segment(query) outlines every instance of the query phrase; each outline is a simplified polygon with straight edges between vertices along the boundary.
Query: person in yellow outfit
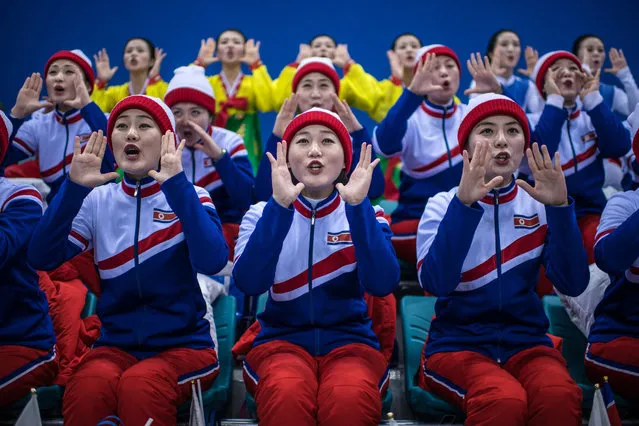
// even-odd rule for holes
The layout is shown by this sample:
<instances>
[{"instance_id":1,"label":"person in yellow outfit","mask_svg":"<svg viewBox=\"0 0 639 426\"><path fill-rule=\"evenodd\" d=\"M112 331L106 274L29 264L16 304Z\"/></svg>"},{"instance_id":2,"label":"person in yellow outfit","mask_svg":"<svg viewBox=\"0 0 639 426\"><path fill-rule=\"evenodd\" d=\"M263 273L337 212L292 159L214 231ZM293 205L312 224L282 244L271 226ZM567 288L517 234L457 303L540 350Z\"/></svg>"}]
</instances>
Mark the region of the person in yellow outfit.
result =
<instances>
[{"instance_id":1,"label":"person in yellow outfit","mask_svg":"<svg viewBox=\"0 0 639 426\"><path fill-rule=\"evenodd\" d=\"M347 44L337 44L331 36L324 34L320 34L311 39L310 44L300 44L300 49L296 61L286 66L282 71L274 84L275 97L277 102L275 107L279 110L285 99L290 98L293 78L300 62L304 59L312 57L325 57L331 59L334 65L343 69L343 77L340 82L339 97L353 107L371 114L375 109L381 95L377 80L365 72L361 65L353 61L349 53Z\"/></svg>"},{"instance_id":2,"label":"person in yellow outfit","mask_svg":"<svg viewBox=\"0 0 639 426\"><path fill-rule=\"evenodd\" d=\"M261 61L259 52L260 42L256 42L252 39L247 40L244 34L236 29L229 29L220 33L216 41L211 38L202 41L198 56L194 64L205 67L215 62L220 62L222 69L220 73L207 78L213 89L217 105L216 108L217 114L213 125L237 132L243 138L253 170L257 171L263 150L262 146L257 112L267 112L275 110L275 102L273 88L273 83L265 65ZM253 75L245 75L241 69L242 63L248 64Z\"/></svg>"},{"instance_id":3,"label":"person in yellow outfit","mask_svg":"<svg viewBox=\"0 0 639 426\"><path fill-rule=\"evenodd\" d=\"M94 56L97 72L97 76L91 98L104 112L110 112L118 102L128 96L140 94L147 95L163 99L168 84L160 77L160 65L166 54L149 40L142 37L135 37L128 40L125 45L123 59L126 70L129 71L129 81L125 84L114 86L108 86L118 67L112 67L107 52L104 48Z\"/></svg>"}]
</instances>

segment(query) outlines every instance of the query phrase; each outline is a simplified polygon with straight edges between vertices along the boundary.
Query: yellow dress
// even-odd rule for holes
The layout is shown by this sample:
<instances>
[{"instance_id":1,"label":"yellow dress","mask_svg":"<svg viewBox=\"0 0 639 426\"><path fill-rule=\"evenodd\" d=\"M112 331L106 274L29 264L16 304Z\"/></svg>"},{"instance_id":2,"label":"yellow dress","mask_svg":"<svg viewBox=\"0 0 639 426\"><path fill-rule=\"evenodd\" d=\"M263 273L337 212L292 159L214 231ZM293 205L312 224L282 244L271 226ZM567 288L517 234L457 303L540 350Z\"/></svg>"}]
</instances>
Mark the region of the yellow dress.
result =
<instances>
[{"instance_id":1,"label":"yellow dress","mask_svg":"<svg viewBox=\"0 0 639 426\"><path fill-rule=\"evenodd\" d=\"M129 82L116 86L103 86L95 83L91 98L105 113L110 113L118 102L128 96L133 95ZM168 87L168 83L162 80L160 75L148 80L142 93L143 94L163 99Z\"/></svg>"},{"instance_id":2,"label":"yellow dress","mask_svg":"<svg viewBox=\"0 0 639 426\"><path fill-rule=\"evenodd\" d=\"M207 78L213 89L216 102L216 116L214 124L232 131L236 132L243 137L250 162L256 172L263 152L259 126L258 112L267 112L275 110L274 84L265 66L260 63L250 67L253 75L246 75L240 72L234 82L230 82L222 72L218 74Z\"/></svg>"}]
</instances>

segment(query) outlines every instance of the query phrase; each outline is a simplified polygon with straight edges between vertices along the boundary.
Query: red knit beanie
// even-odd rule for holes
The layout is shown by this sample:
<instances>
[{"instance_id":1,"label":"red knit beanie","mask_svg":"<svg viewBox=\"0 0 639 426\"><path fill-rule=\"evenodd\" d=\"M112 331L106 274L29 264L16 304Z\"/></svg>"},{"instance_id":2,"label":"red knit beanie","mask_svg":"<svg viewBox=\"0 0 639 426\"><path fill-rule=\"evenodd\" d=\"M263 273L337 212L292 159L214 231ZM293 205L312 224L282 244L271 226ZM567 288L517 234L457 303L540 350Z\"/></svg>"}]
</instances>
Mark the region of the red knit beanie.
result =
<instances>
[{"instance_id":1,"label":"red knit beanie","mask_svg":"<svg viewBox=\"0 0 639 426\"><path fill-rule=\"evenodd\" d=\"M545 78L548 71L553 63L561 59L568 59L574 62L582 70L582 65L579 59L573 53L566 51L552 51L542 56L538 61L530 77L535 84L539 92L545 100L546 96L544 93Z\"/></svg>"},{"instance_id":2,"label":"red knit beanie","mask_svg":"<svg viewBox=\"0 0 639 426\"><path fill-rule=\"evenodd\" d=\"M302 60L296 70L292 84L292 91L295 93L300 82L303 77L313 72L318 72L328 77L332 82L335 88L335 92L339 94L340 84L340 79L330 59L321 57L310 57Z\"/></svg>"},{"instance_id":3,"label":"red knit beanie","mask_svg":"<svg viewBox=\"0 0 639 426\"><path fill-rule=\"evenodd\" d=\"M446 46L439 44L433 44L431 45L424 46L417 51L415 58L415 63L413 73L417 71L418 66L423 63L427 54L434 54L438 56L448 56L454 60L459 70L460 76L462 70L460 62L458 57L456 53L450 48Z\"/></svg>"}]
</instances>

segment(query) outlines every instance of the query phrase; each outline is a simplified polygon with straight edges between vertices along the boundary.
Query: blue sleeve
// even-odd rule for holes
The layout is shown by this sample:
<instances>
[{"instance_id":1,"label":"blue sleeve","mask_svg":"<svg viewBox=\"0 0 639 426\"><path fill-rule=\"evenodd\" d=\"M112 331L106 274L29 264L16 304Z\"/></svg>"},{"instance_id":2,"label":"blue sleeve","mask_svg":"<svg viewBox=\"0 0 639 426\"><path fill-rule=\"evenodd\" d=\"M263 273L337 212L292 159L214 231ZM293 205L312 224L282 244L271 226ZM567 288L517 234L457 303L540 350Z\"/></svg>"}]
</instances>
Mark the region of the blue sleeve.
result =
<instances>
[{"instance_id":1,"label":"blue sleeve","mask_svg":"<svg viewBox=\"0 0 639 426\"><path fill-rule=\"evenodd\" d=\"M269 290L274 283L275 271L285 238L288 233L293 220L294 212L293 207L285 208L279 205L272 197L266 204L261 215L254 228L242 253L235 263L233 275L237 287L244 293L250 296L259 295Z\"/></svg>"},{"instance_id":2,"label":"blue sleeve","mask_svg":"<svg viewBox=\"0 0 639 426\"><path fill-rule=\"evenodd\" d=\"M370 136L365 126L361 129L350 134L353 141L353 152L352 165L349 174L354 170L360 158L361 150L361 144L365 142L370 145L371 141ZM385 182L384 181L384 176L380 166L379 165L374 169L370 187L368 193L368 198L372 200L382 196L384 191ZM373 147L372 160L376 159L377 155Z\"/></svg>"},{"instance_id":3,"label":"blue sleeve","mask_svg":"<svg viewBox=\"0 0 639 426\"><path fill-rule=\"evenodd\" d=\"M612 275L622 275L626 269L630 268L635 260L639 257L639 234L636 229L639 229L639 210L631 215L617 228L604 238L601 238L596 244L594 250L596 265L603 271Z\"/></svg>"},{"instance_id":4,"label":"blue sleeve","mask_svg":"<svg viewBox=\"0 0 639 426\"><path fill-rule=\"evenodd\" d=\"M400 273L399 264L391 241L392 233L389 226L381 223L377 220L375 209L366 197L360 204L354 206L346 204L345 210L355 250L355 255L357 262L357 271L359 280L368 293L377 297L382 297L394 292L400 280Z\"/></svg>"},{"instance_id":5,"label":"blue sleeve","mask_svg":"<svg viewBox=\"0 0 639 426\"><path fill-rule=\"evenodd\" d=\"M567 112L563 109L546 103L535 128L530 127L532 131L531 138L531 144L537 142L540 146L545 144L551 156L553 156L558 149L561 139L563 126L567 118Z\"/></svg>"},{"instance_id":6,"label":"blue sleeve","mask_svg":"<svg viewBox=\"0 0 639 426\"><path fill-rule=\"evenodd\" d=\"M408 120L423 101L423 97L415 94L405 88L397 101L389 110L386 116L377 127L375 131L376 140L382 154L389 156L402 151L402 140L407 130Z\"/></svg>"},{"instance_id":7,"label":"blue sleeve","mask_svg":"<svg viewBox=\"0 0 639 426\"><path fill-rule=\"evenodd\" d=\"M26 118L19 119L9 115L9 118L12 124L13 128L12 134L10 135L9 139L10 143L16 135L19 129L26 120Z\"/></svg>"},{"instance_id":8,"label":"blue sleeve","mask_svg":"<svg viewBox=\"0 0 639 426\"><path fill-rule=\"evenodd\" d=\"M605 158L617 158L622 157L631 149L631 140L629 132L623 125L615 113L614 114L604 102L600 102L596 107L587 112L590 117L597 134L598 140L597 145L601 155Z\"/></svg>"},{"instance_id":9,"label":"blue sleeve","mask_svg":"<svg viewBox=\"0 0 639 426\"><path fill-rule=\"evenodd\" d=\"M0 213L0 271L4 268L6 264L12 262L13 258L20 253L28 242L31 235L42 215L42 206L33 201L23 200L14 200L5 210Z\"/></svg>"},{"instance_id":10,"label":"blue sleeve","mask_svg":"<svg viewBox=\"0 0 639 426\"><path fill-rule=\"evenodd\" d=\"M282 139L274 134L271 134L267 141L265 148L265 151L262 157L259 165L254 187L254 202L267 201L269 200L272 194L271 167L268 157L266 156L266 152L269 152L276 157L277 143Z\"/></svg>"},{"instance_id":11,"label":"blue sleeve","mask_svg":"<svg viewBox=\"0 0 639 426\"><path fill-rule=\"evenodd\" d=\"M476 203L469 207L463 204L455 195L449 205L444 216L439 224L437 232L433 242L421 265L420 278L423 288L430 293L438 297L451 294L457 287L460 281L463 264L469 251L478 225L484 213L483 209Z\"/></svg>"},{"instance_id":12,"label":"blue sleeve","mask_svg":"<svg viewBox=\"0 0 639 426\"><path fill-rule=\"evenodd\" d=\"M577 223L573 199L569 197L569 205L563 207L545 206L548 225L548 234L543 256L543 260L548 278L562 294L573 297L580 295L587 287L590 277L587 256L582 240L582 236Z\"/></svg>"},{"instance_id":13,"label":"blue sleeve","mask_svg":"<svg viewBox=\"0 0 639 426\"><path fill-rule=\"evenodd\" d=\"M80 110L82 118L87 122L92 132L97 132L101 129L106 136L107 130L107 119L104 113L95 102L91 102ZM107 146L103 160L101 170L103 174L115 171L115 161L113 153L111 151L110 147Z\"/></svg>"},{"instance_id":14,"label":"blue sleeve","mask_svg":"<svg viewBox=\"0 0 639 426\"><path fill-rule=\"evenodd\" d=\"M15 164L27 159L31 157L18 148L12 143L10 141L7 151L1 164L0 169L2 172L0 176L4 176L4 168L13 164Z\"/></svg>"},{"instance_id":15,"label":"blue sleeve","mask_svg":"<svg viewBox=\"0 0 639 426\"><path fill-rule=\"evenodd\" d=\"M28 261L35 269L47 271L55 269L66 261L81 253L82 249L69 241L68 236L71 232L73 221L82 206L84 199L88 196L92 189L73 182L67 177L64 181L56 197L51 200L41 220L34 231L28 250Z\"/></svg>"},{"instance_id":16,"label":"blue sleeve","mask_svg":"<svg viewBox=\"0 0 639 426\"><path fill-rule=\"evenodd\" d=\"M183 171L167 180L160 186L171 208L176 214L180 220L187 245L191 262L196 271L206 275L214 275L224 268L228 260L229 250L223 235L220 219L214 209L203 206L193 184L188 181Z\"/></svg>"},{"instance_id":17,"label":"blue sleeve","mask_svg":"<svg viewBox=\"0 0 639 426\"><path fill-rule=\"evenodd\" d=\"M254 180L252 168L247 156L239 156L233 159L227 151L215 164L216 171L218 172L226 190L235 207L244 211L248 209L252 203L252 192L254 184Z\"/></svg>"}]
</instances>

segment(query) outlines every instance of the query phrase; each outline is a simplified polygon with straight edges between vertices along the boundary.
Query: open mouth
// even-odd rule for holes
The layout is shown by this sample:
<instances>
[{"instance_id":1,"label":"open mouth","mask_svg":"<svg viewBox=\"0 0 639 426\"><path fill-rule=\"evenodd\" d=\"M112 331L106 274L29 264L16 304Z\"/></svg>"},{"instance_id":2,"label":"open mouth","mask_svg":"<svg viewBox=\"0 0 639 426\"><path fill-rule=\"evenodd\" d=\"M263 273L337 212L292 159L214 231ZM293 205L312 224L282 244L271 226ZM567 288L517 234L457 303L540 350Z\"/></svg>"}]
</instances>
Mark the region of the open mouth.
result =
<instances>
[{"instance_id":1,"label":"open mouth","mask_svg":"<svg viewBox=\"0 0 639 426\"><path fill-rule=\"evenodd\" d=\"M310 173L316 175L321 173L324 167L322 163L320 161L314 160L315 161L311 161L307 166L307 170L308 169Z\"/></svg>"},{"instance_id":2,"label":"open mouth","mask_svg":"<svg viewBox=\"0 0 639 426\"><path fill-rule=\"evenodd\" d=\"M64 94L65 90L63 86L61 85L55 85L54 87L54 91L56 95L60 95Z\"/></svg>"},{"instance_id":3,"label":"open mouth","mask_svg":"<svg viewBox=\"0 0 639 426\"><path fill-rule=\"evenodd\" d=\"M449 81L447 80L443 82L442 82L441 86L445 89L449 89L451 85Z\"/></svg>"},{"instance_id":4,"label":"open mouth","mask_svg":"<svg viewBox=\"0 0 639 426\"><path fill-rule=\"evenodd\" d=\"M406 58L407 61L412 62L414 61L415 57L414 55L407 55Z\"/></svg>"},{"instance_id":5,"label":"open mouth","mask_svg":"<svg viewBox=\"0 0 639 426\"><path fill-rule=\"evenodd\" d=\"M560 84L566 89L572 89L574 85L574 82L571 80L565 80Z\"/></svg>"},{"instance_id":6,"label":"open mouth","mask_svg":"<svg viewBox=\"0 0 639 426\"><path fill-rule=\"evenodd\" d=\"M496 163L499 165L503 166L508 164L510 159L510 155L506 152L501 152L494 157Z\"/></svg>"},{"instance_id":7,"label":"open mouth","mask_svg":"<svg viewBox=\"0 0 639 426\"><path fill-rule=\"evenodd\" d=\"M134 161L139 158L140 150L136 145L131 144L127 144L124 149L124 152L128 161Z\"/></svg>"}]
</instances>

